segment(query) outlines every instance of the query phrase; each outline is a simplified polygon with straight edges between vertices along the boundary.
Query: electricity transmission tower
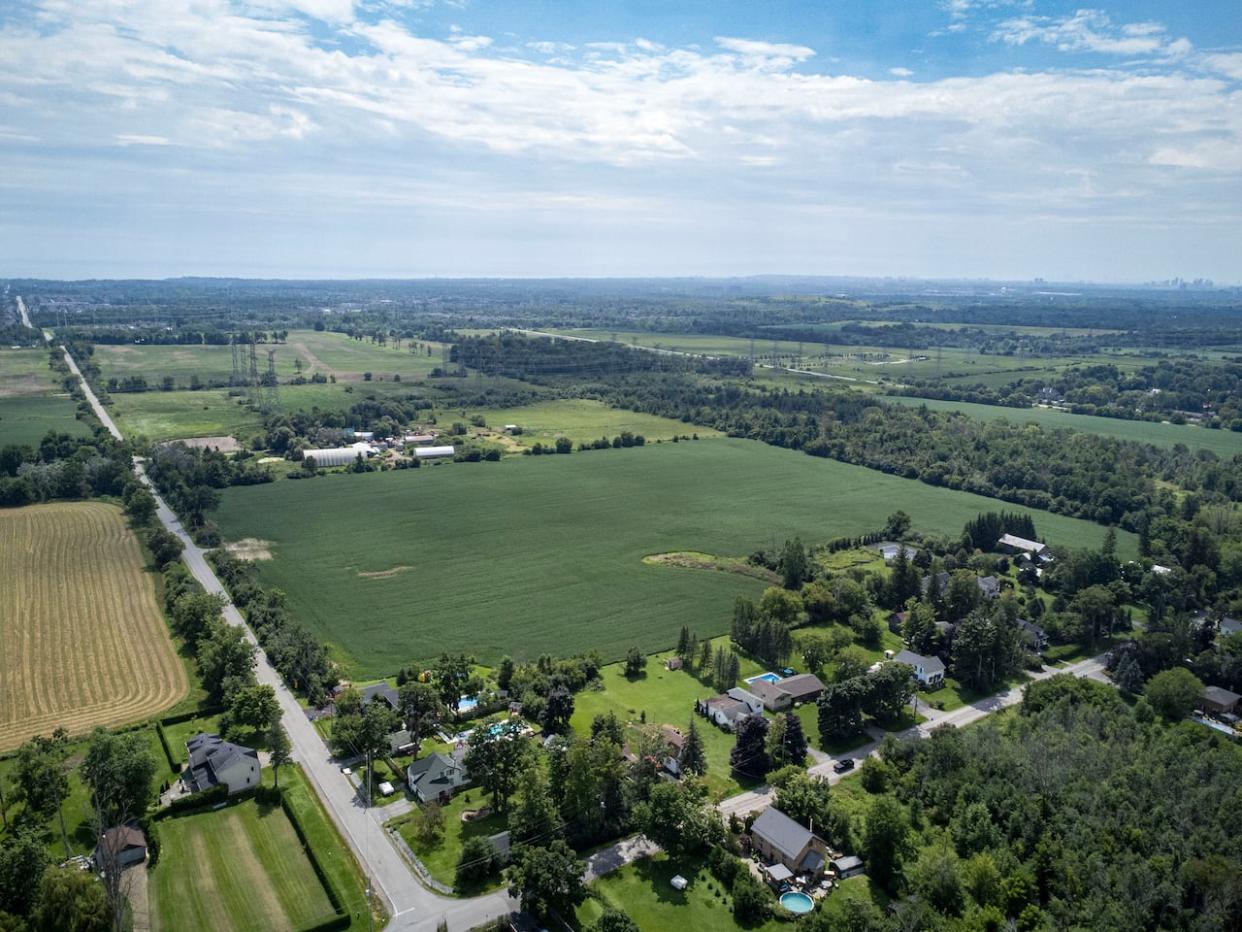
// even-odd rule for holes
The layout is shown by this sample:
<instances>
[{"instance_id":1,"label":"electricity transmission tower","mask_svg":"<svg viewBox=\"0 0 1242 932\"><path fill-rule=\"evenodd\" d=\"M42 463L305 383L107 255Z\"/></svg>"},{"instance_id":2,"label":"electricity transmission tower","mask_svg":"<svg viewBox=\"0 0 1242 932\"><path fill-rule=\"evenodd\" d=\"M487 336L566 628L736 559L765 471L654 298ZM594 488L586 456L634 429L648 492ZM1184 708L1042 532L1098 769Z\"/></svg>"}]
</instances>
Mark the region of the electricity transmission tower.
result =
<instances>
[{"instance_id":1,"label":"electricity transmission tower","mask_svg":"<svg viewBox=\"0 0 1242 932\"><path fill-rule=\"evenodd\" d=\"M258 406L262 400L257 358L257 348L255 339L252 335L249 342L248 353L248 374L247 383L249 403Z\"/></svg>"},{"instance_id":2,"label":"electricity transmission tower","mask_svg":"<svg viewBox=\"0 0 1242 932\"><path fill-rule=\"evenodd\" d=\"M266 414L279 410L278 385L274 359L276 351L273 347L267 351L268 362L263 387L263 399L260 406L262 413Z\"/></svg>"}]
</instances>

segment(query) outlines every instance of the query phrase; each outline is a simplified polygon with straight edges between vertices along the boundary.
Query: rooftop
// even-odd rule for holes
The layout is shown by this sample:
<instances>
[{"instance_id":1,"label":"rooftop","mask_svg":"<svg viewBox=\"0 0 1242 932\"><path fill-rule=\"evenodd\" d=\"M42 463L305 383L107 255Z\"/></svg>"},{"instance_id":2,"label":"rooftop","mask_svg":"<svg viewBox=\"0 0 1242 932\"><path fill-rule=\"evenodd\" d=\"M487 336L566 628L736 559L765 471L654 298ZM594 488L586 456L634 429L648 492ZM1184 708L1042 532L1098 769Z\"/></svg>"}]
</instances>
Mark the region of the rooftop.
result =
<instances>
[{"instance_id":1,"label":"rooftop","mask_svg":"<svg viewBox=\"0 0 1242 932\"><path fill-rule=\"evenodd\" d=\"M773 848L792 859L799 856L814 836L809 830L774 807L768 807L753 823L752 834L761 838Z\"/></svg>"}]
</instances>

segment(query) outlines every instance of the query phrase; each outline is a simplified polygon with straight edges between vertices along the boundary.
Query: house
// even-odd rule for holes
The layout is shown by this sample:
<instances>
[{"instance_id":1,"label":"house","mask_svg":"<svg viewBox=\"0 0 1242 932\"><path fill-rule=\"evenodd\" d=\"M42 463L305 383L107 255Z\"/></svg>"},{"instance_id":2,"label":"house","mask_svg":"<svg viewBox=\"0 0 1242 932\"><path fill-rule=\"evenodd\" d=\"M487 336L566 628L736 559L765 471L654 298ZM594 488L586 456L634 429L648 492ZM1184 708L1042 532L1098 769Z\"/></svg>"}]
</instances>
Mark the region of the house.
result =
<instances>
[{"instance_id":1,"label":"house","mask_svg":"<svg viewBox=\"0 0 1242 932\"><path fill-rule=\"evenodd\" d=\"M754 692L748 691L740 687L733 687L726 692L725 695L744 703L747 707L751 714L760 714L765 705L762 696ZM756 681L756 684L749 684L753 687L762 681Z\"/></svg>"},{"instance_id":2,"label":"house","mask_svg":"<svg viewBox=\"0 0 1242 932\"><path fill-rule=\"evenodd\" d=\"M1242 621L1228 616L1223 616L1219 623L1219 631L1221 636L1226 636L1242 632Z\"/></svg>"},{"instance_id":3,"label":"house","mask_svg":"<svg viewBox=\"0 0 1242 932\"><path fill-rule=\"evenodd\" d=\"M696 709L703 715L720 727L729 730L735 730L739 721L753 714L746 704L727 695L722 694L707 700L699 700L696 704Z\"/></svg>"},{"instance_id":4,"label":"house","mask_svg":"<svg viewBox=\"0 0 1242 932\"><path fill-rule=\"evenodd\" d=\"M451 755L436 752L411 763L407 769L407 784L420 802L439 801L447 801L456 789L468 784L469 780L464 764L465 749L458 749Z\"/></svg>"},{"instance_id":5,"label":"house","mask_svg":"<svg viewBox=\"0 0 1242 932\"><path fill-rule=\"evenodd\" d=\"M1020 553L1025 553L1036 559L1045 560L1049 558L1048 549L1045 544L1004 533L997 542L996 549L1002 552L1015 554Z\"/></svg>"},{"instance_id":6,"label":"house","mask_svg":"<svg viewBox=\"0 0 1242 932\"><path fill-rule=\"evenodd\" d=\"M109 865L115 864L123 868L127 866L144 862L147 855L147 841L141 829L133 825L122 825L108 829L102 833L93 853L93 859L98 869L106 870Z\"/></svg>"},{"instance_id":7,"label":"house","mask_svg":"<svg viewBox=\"0 0 1242 932\"><path fill-rule=\"evenodd\" d=\"M1208 686L1203 689L1200 701L1200 707L1203 712L1214 715L1221 715L1234 714L1237 710L1242 697L1238 694L1218 686Z\"/></svg>"},{"instance_id":8,"label":"house","mask_svg":"<svg viewBox=\"0 0 1242 932\"><path fill-rule=\"evenodd\" d=\"M935 689L943 685L945 670L945 665L939 658L923 656L908 650L902 650L895 656L894 662L906 664L914 668L915 676L921 686L928 689Z\"/></svg>"},{"instance_id":9,"label":"house","mask_svg":"<svg viewBox=\"0 0 1242 932\"><path fill-rule=\"evenodd\" d=\"M1017 623L1020 632L1028 647L1037 653L1041 653L1047 648L1049 639L1044 629L1031 621L1020 619Z\"/></svg>"},{"instance_id":10,"label":"house","mask_svg":"<svg viewBox=\"0 0 1242 932\"><path fill-rule=\"evenodd\" d=\"M667 660L665 664L666 668L671 671L674 671L682 669L684 664L681 657L672 657Z\"/></svg>"},{"instance_id":11,"label":"house","mask_svg":"<svg viewBox=\"0 0 1242 932\"><path fill-rule=\"evenodd\" d=\"M685 743L685 735L678 729L670 725L660 725L660 731L665 747L665 755L661 763L665 771L680 779L681 773L679 758Z\"/></svg>"},{"instance_id":12,"label":"house","mask_svg":"<svg viewBox=\"0 0 1242 932\"><path fill-rule=\"evenodd\" d=\"M384 702L392 710L396 712L399 708L399 696L398 691L386 683L383 682L366 687L361 690L361 704L364 708L372 702L378 700Z\"/></svg>"},{"instance_id":13,"label":"house","mask_svg":"<svg viewBox=\"0 0 1242 932\"><path fill-rule=\"evenodd\" d=\"M415 742L410 731L402 729L391 733L386 736L389 747L389 753L393 755L413 753L415 746Z\"/></svg>"},{"instance_id":14,"label":"house","mask_svg":"<svg viewBox=\"0 0 1242 932\"><path fill-rule=\"evenodd\" d=\"M950 578L950 574L946 571L935 574L936 585L937 591L943 595L948 589ZM920 588L922 595L926 596L931 586L932 579L932 575L922 576L920 583Z\"/></svg>"},{"instance_id":15,"label":"house","mask_svg":"<svg viewBox=\"0 0 1242 932\"><path fill-rule=\"evenodd\" d=\"M825 843L808 829L774 807L768 807L754 822L750 832L753 849L770 865L781 864L794 874L807 873L814 875L821 873L826 863L827 851Z\"/></svg>"},{"instance_id":16,"label":"house","mask_svg":"<svg viewBox=\"0 0 1242 932\"><path fill-rule=\"evenodd\" d=\"M450 445L441 445L439 446L417 446L413 448L413 455L420 460L425 459L452 457L455 455L455 448Z\"/></svg>"},{"instance_id":17,"label":"house","mask_svg":"<svg viewBox=\"0 0 1242 932\"><path fill-rule=\"evenodd\" d=\"M825 688L825 684L814 674L807 673L784 678L777 684L779 688L790 694L795 704L817 700Z\"/></svg>"},{"instance_id":18,"label":"house","mask_svg":"<svg viewBox=\"0 0 1242 932\"><path fill-rule=\"evenodd\" d=\"M791 708L793 701L791 694L782 688L780 684L757 678L753 683L748 684L760 703L761 707L773 712L781 712Z\"/></svg>"},{"instance_id":19,"label":"house","mask_svg":"<svg viewBox=\"0 0 1242 932\"><path fill-rule=\"evenodd\" d=\"M229 796L258 786L260 781L260 764L255 750L225 741L217 734L200 733L187 740L188 762L181 776L182 783L190 793L200 792L217 785L227 785Z\"/></svg>"},{"instance_id":20,"label":"house","mask_svg":"<svg viewBox=\"0 0 1242 932\"><path fill-rule=\"evenodd\" d=\"M976 577L976 581L979 588L984 597L988 599L994 599L999 596L1001 589L1001 583L999 579L993 576L987 576L983 577Z\"/></svg>"},{"instance_id":21,"label":"house","mask_svg":"<svg viewBox=\"0 0 1242 932\"><path fill-rule=\"evenodd\" d=\"M904 625L909 613L905 611L896 612L890 613L887 620L889 629L892 633L900 635L904 629Z\"/></svg>"},{"instance_id":22,"label":"house","mask_svg":"<svg viewBox=\"0 0 1242 932\"><path fill-rule=\"evenodd\" d=\"M836 874L838 880L844 880L862 874L864 870L864 864L858 856L844 856L832 860L829 865Z\"/></svg>"}]
</instances>

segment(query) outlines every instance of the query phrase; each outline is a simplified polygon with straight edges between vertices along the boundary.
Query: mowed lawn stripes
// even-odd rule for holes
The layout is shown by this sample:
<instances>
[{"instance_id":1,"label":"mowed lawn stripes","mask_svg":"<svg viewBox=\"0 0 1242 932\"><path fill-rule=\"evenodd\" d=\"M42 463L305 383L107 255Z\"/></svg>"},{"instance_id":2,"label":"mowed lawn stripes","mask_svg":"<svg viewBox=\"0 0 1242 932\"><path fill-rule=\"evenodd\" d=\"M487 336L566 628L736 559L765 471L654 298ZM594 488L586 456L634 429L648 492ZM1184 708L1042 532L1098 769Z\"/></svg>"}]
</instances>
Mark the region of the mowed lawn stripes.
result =
<instances>
[{"instance_id":1,"label":"mowed lawn stripes","mask_svg":"<svg viewBox=\"0 0 1242 932\"><path fill-rule=\"evenodd\" d=\"M191 929L208 929L220 932L293 929L330 917L334 911L287 817L279 807L258 806L252 799L222 811L212 811L168 819L160 823L161 858L151 875L151 919L154 932L179 932Z\"/></svg>"},{"instance_id":2,"label":"mowed lawn stripes","mask_svg":"<svg viewBox=\"0 0 1242 932\"><path fill-rule=\"evenodd\" d=\"M643 556L680 549L741 556L799 535L807 543L879 529L889 513L904 508L918 530L956 534L977 513L1013 505L745 440L717 439L558 456L509 458L498 463L444 464L415 470L332 477L226 490L217 520L226 539L258 538L270 542L274 560L258 563L264 583L284 590L296 615L335 647L353 676L389 674L410 661L461 649L491 663L504 654L528 658L598 649L606 659L617 659L632 645L651 652L672 646L683 623L704 636L726 632L735 595L760 593L763 583L737 574L645 564ZM1098 547L1106 530L1093 523L1032 511L1039 531L1052 543ZM1119 534L1118 551L1127 558L1137 551L1133 535Z\"/></svg>"},{"instance_id":3,"label":"mowed lawn stripes","mask_svg":"<svg viewBox=\"0 0 1242 932\"><path fill-rule=\"evenodd\" d=\"M139 720L177 703L188 691L188 679L167 630L137 542L116 506L90 502L47 504L0 511L0 620L0 750L11 748L36 734L49 734L58 726L78 735L97 725L113 726Z\"/></svg>"}]
</instances>

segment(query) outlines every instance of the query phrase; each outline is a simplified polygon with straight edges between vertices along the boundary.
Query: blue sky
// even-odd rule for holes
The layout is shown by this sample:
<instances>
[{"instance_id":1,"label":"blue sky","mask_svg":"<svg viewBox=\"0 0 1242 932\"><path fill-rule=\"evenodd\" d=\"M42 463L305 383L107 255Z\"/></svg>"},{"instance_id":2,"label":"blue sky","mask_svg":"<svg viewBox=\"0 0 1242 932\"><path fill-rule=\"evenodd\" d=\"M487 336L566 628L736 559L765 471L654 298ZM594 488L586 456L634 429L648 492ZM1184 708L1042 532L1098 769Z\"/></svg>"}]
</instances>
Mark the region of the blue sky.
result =
<instances>
[{"instance_id":1,"label":"blue sky","mask_svg":"<svg viewBox=\"0 0 1242 932\"><path fill-rule=\"evenodd\" d=\"M0 6L0 274L81 277L171 276L739 275L773 273L1139 281L1180 276L1242 282L1242 21L1236 1L1056 3L1039 0L591 2L444 0L10 0Z\"/></svg>"}]
</instances>

